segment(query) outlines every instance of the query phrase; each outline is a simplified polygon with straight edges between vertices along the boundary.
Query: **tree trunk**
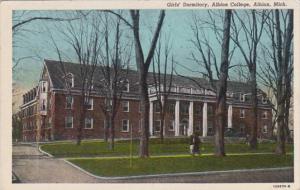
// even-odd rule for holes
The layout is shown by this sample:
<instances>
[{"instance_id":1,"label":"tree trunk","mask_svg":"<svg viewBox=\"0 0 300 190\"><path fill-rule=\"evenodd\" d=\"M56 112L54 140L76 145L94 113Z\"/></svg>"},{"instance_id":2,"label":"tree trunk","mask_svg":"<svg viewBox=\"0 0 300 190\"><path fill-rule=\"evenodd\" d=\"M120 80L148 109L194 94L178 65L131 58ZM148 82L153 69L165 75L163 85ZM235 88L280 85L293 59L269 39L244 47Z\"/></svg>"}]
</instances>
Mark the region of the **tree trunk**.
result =
<instances>
[{"instance_id":1,"label":"tree trunk","mask_svg":"<svg viewBox=\"0 0 300 190\"><path fill-rule=\"evenodd\" d=\"M285 125L284 123L285 128L284 126L285 130L285 134L287 142L291 142L292 139L291 139L289 127L289 118L290 102L290 97L287 97L285 105L285 118L284 116Z\"/></svg>"},{"instance_id":2,"label":"tree trunk","mask_svg":"<svg viewBox=\"0 0 300 190\"><path fill-rule=\"evenodd\" d=\"M290 100L292 96L291 93L292 93L291 90L291 74L287 75L286 89L286 92L287 96L286 94L285 109L285 119L284 117L285 123L285 133L287 141L287 142L291 142L292 140L292 138L290 134L289 125L289 120L290 104Z\"/></svg>"},{"instance_id":3,"label":"tree trunk","mask_svg":"<svg viewBox=\"0 0 300 190\"><path fill-rule=\"evenodd\" d=\"M160 134L160 140L162 144L164 140L164 129L165 125L164 127L165 119L165 113L161 113L160 116L161 123ZM164 112L163 110L162 112Z\"/></svg>"},{"instance_id":4,"label":"tree trunk","mask_svg":"<svg viewBox=\"0 0 300 190\"><path fill-rule=\"evenodd\" d=\"M281 155L286 153L285 150L285 133L284 135L285 124L284 120L285 114L286 96L286 92L287 72L290 56L290 51L293 35L293 10L289 10L288 13L288 25L284 34L284 38L283 45L282 44L282 34L280 28L280 21L279 14L280 16L279 10L275 10L275 16L277 43L278 48L277 49L278 62L280 66L279 69L279 74L277 86L278 90L277 95L278 115L277 142L276 153Z\"/></svg>"},{"instance_id":5,"label":"tree trunk","mask_svg":"<svg viewBox=\"0 0 300 190\"><path fill-rule=\"evenodd\" d=\"M227 81L228 76L229 60L228 61L229 53L230 36L231 14L232 14L231 10L226 10L225 13L224 25L223 30L223 35L222 48L221 57L220 76L219 80L217 83L217 94L215 121L216 119L215 134L215 155L218 156L225 156L224 139L224 131L225 127L227 124L226 103Z\"/></svg>"},{"instance_id":6,"label":"tree trunk","mask_svg":"<svg viewBox=\"0 0 300 190\"><path fill-rule=\"evenodd\" d=\"M258 107L257 109L258 103L257 94L256 75L256 64L252 64L252 67L250 71L251 95L251 105L252 103L251 109L252 107L251 127L250 140L249 138L250 148L253 149L257 149L257 134L258 126L257 128L258 112Z\"/></svg>"},{"instance_id":7,"label":"tree trunk","mask_svg":"<svg viewBox=\"0 0 300 190\"><path fill-rule=\"evenodd\" d=\"M107 142L108 140L108 132L110 125L110 115L109 117L110 114L108 110L106 114L105 112L105 122L106 120L104 127L104 142Z\"/></svg>"},{"instance_id":8,"label":"tree trunk","mask_svg":"<svg viewBox=\"0 0 300 190\"><path fill-rule=\"evenodd\" d=\"M85 122L84 123L85 119L85 96L83 95L81 95L81 98L80 103L81 101L80 109L79 124L78 128L77 129L77 141L76 143L78 146L81 145L82 133L82 126L84 126Z\"/></svg>"},{"instance_id":9,"label":"tree trunk","mask_svg":"<svg viewBox=\"0 0 300 190\"><path fill-rule=\"evenodd\" d=\"M140 89L141 99L142 123L140 140L139 155L142 159L143 158L149 157L148 143L149 137L149 110L150 106L149 103L148 90L147 77L147 73L145 72L140 72Z\"/></svg>"},{"instance_id":10,"label":"tree trunk","mask_svg":"<svg viewBox=\"0 0 300 190\"><path fill-rule=\"evenodd\" d=\"M114 119L113 115L111 115L110 120L109 124L110 122L110 150L112 150L113 152L114 148L114 142L115 136L114 123Z\"/></svg>"}]
</instances>

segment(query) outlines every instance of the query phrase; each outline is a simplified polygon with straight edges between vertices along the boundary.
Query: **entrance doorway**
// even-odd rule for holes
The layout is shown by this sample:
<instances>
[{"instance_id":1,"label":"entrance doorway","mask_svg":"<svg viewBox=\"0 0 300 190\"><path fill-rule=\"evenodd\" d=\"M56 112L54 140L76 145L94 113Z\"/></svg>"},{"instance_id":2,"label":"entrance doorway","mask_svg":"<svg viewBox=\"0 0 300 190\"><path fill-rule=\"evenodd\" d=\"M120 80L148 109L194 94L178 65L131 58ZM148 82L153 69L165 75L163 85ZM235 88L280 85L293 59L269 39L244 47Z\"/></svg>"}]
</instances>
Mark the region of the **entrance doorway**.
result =
<instances>
[{"instance_id":1,"label":"entrance doorway","mask_svg":"<svg viewBox=\"0 0 300 190\"><path fill-rule=\"evenodd\" d=\"M188 120L184 119L180 124L179 131L179 135L183 136L187 136L188 132L187 134L188 128Z\"/></svg>"}]
</instances>

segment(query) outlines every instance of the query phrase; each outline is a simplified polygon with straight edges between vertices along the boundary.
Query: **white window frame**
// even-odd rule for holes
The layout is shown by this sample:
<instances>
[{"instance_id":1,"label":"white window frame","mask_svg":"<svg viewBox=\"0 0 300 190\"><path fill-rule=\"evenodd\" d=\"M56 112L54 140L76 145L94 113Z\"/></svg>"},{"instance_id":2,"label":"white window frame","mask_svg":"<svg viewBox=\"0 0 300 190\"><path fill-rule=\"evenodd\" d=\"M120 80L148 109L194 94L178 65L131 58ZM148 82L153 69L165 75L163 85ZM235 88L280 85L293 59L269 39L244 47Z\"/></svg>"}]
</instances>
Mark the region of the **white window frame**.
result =
<instances>
[{"instance_id":1,"label":"white window frame","mask_svg":"<svg viewBox=\"0 0 300 190\"><path fill-rule=\"evenodd\" d=\"M47 109L46 104L46 100L44 99L42 99L42 103L41 108L42 111L46 111ZM29 112L28 114L30 114ZM28 111L29 111L29 110L28 109Z\"/></svg>"},{"instance_id":2,"label":"white window frame","mask_svg":"<svg viewBox=\"0 0 300 190\"><path fill-rule=\"evenodd\" d=\"M91 105L90 103L91 107L86 110L93 110L93 105L94 99L91 97L85 97L88 98L89 102L91 99ZM87 105L86 104L86 106L87 106Z\"/></svg>"},{"instance_id":3,"label":"white window frame","mask_svg":"<svg viewBox=\"0 0 300 190\"><path fill-rule=\"evenodd\" d=\"M41 84L42 91L41 89L42 93L48 92L47 91L47 82L46 81L42 81Z\"/></svg>"},{"instance_id":4,"label":"white window frame","mask_svg":"<svg viewBox=\"0 0 300 190\"><path fill-rule=\"evenodd\" d=\"M162 125L161 126L162 122L161 120L155 120L154 123L154 127L153 125L154 131L155 132L160 132L161 127ZM159 130L156 130L156 122L159 122Z\"/></svg>"},{"instance_id":5,"label":"white window frame","mask_svg":"<svg viewBox=\"0 0 300 190\"><path fill-rule=\"evenodd\" d=\"M122 119L121 128L121 132L129 132L130 122L128 119ZM127 130L123 130L124 128L123 129L124 124L123 126L125 120L126 122L127 120Z\"/></svg>"},{"instance_id":6,"label":"white window frame","mask_svg":"<svg viewBox=\"0 0 300 190\"><path fill-rule=\"evenodd\" d=\"M67 73L66 76L66 82L70 82L67 80L71 79L71 86L69 87L74 88L74 84L75 86L74 81L74 74L72 73Z\"/></svg>"},{"instance_id":7,"label":"white window frame","mask_svg":"<svg viewBox=\"0 0 300 190\"><path fill-rule=\"evenodd\" d=\"M245 118L245 109L240 109L240 118Z\"/></svg>"},{"instance_id":8,"label":"white window frame","mask_svg":"<svg viewBox=\"0 0 300 190\"><path fill-rule=\"evenodd\" d=\"M66 116L65 119L65 128L69 129L73 128L73 123L74 125L73 120L73 116ZM72 120L72 127L67 127L67 118L71 118Z\"/></svg>"},{"instance_id":9,"label":"white window frame","mask_svg":"<svg viewBox=\"0 0 300 190\"><path fill-rule=\"evenodd\" d=\"M93 129L93 118L91 117L86 117L85 120L84 128L86 129ZM89 128L87 126L87 119L90 119L91 123L91 127Z\"/></svg>"},{"instance_id":10,"label":"white window frame","mask_svg":"<svg viewBox=\"0 0 300 190\"><path fill-rule=\"evenodd\" d=\"M73 96L69 95L67 95L65 101L66 99L66 104L65 109L73 109L73 104L74 100ZM67 98L70 97L71 97L71 101L72 99L71 103L71 107L66 106L68 105L68 103Z\"/></svg>"},{"instance_id":11,"label":"white window frame","mask_svg":"<svg viewBox=\"0 0 300 190\"><path fill-rule=\"evenodd\" d=\"M170 120L171 125L169 127L169 131L175 131L175 120ZM172 129L171 127L172 125Z\"/></svg>"},{"instance_id":12,"label":"white window frame","mask_svg":"<svg viewBox=\"0 0 300 190\"><path fill-rule=\"evenodd\" d=\"M262 104L267 104L267 98L263 96L262 99Z\"/></svg>"},{"instance_id":13,"label":"white window frame","mask_svg":"<svg viewBox=\"0 0 300 190\"><path fill-rule=\"evenodd\" d=\"M122 101L122 111L125 112L129 112L130 110L129 104L130 106L129 101ZM127 110L124 110L125 107L127 107ZM127 106L124 105L127 104Z\"/></svg>"},{"instance_id":14,"label":"white window frame","mask_svg":"<svg viewBox=\"0 0 300 190\"><path fill-rule=\"evenodd\" d=\"M123 89L123 92L129 92L129 90L130 92L129 87L130 89L129 80L127 79L123 81L123 83L127 83L126 86L126 90ZM125 85L124 84L124 86L125 86Z\"/></svg>"},{"instance_id":15,"label":"white window frame","mask_svg":"<svg viewBox=\"0 0 300 190\"><path fill-rule=\"evenodd\" d=\"M240 100L241 102L245 102L245 95L244 94L240 94Z\"/></svg>"}]
</instances>

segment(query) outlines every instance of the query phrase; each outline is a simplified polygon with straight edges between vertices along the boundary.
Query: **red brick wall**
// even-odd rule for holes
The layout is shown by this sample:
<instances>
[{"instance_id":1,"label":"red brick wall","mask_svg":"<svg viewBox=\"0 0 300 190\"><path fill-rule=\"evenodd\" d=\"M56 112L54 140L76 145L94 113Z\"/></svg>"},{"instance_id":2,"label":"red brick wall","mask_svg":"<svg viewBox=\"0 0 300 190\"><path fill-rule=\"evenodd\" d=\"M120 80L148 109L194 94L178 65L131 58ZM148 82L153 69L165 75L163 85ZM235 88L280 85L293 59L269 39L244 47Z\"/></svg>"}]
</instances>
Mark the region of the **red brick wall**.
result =
<instances>
[{"instance_id":1,"label":"red brick wall","mask_svg":"<svg viewBox=\"0 0 300 190\"><path fill-rule=\"evenodd\" d=\"M76 139L77 134L77 130L79 126L79 111L80 103L79 96L73 96L73 109L66 109L66 99L64 94L58 93L49 93L48 106L49 109L47 113L45 127L41 127L41 141L49 140L53 140ZM130 127L133 126L133 137L135 138L139 137L140 131L140 123L139 100L129 100L129 112L123 112L122 108L122 104L120 104L115 120L115 138L130 138L130 130L127 132L122 131L122 119L129 119L129 123ZM104 138L104 115L100 107L101 101L105 101L102 98L94 97L93 110L87 110L86 115L93 118L93 129L88 129L82 128L82 138ZM258 137L269 138L273 132L271 131L272 115L271 110L268 110L268 119L262 119L262 114L264 110L259 110L258 115ZM245 133L250 133L251 117L251 110L245 108L245 118L240 118L240 108L236 107L233 107L233 126L238 132L240 129L240 123L245 123ZM203 102L194 102L194 131L196 126L200 126L199 131L202 136L202 110ZM171 120L175 120L174 113L167 113L165 117L165 136L169 137L175 135L175 129L170 131ZM35 141L36 131L32 130L25 131L22 135L26 135L27 141ZM65 128L65 116L69 114L73 115L73 128ZM214 127L214 115L208 113L208 123L211 121ZM188 114L180 113L180 122L184 119L189 119ZM159 113L154 112L153 125L155 120L160 120ZM262 126L267 124L268 128L268 133L262 133ZM200 105L200 113L196 114L196 107ZM52 128L48 127L49 118L51 118ZM208 106L213 106L213 110L215 109L213 103L208 103ZM154 132L154 136L159 136L159 132ZM40 118L32 118L32 120L40 120ZM214 135L212 133L207 135Z\"/></svg>"}]
</instances>

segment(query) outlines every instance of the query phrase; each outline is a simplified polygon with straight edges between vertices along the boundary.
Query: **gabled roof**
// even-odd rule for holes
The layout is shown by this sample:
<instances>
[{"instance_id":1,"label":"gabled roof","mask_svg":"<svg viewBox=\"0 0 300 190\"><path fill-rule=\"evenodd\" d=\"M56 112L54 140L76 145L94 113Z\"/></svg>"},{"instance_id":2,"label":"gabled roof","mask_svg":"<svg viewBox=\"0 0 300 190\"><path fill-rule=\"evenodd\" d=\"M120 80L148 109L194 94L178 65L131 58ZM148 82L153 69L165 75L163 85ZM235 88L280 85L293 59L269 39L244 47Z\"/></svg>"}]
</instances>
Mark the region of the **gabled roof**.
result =
<instances>
[{"instance_id":1,"label":"gabled roof","mask_svg":"<svg viewBox=\"0 0 300 190\"><path fill-rule=\"evenodd\" d=\"M63 62L51 60L45 60L45 65L47 68L48 72L53 84L54 89L64 89L65 87L64 73L62 69L64 66L65 73L72 73L74 76L74 86L75 88L80 86L82 80L80 78L80 70L81 66L79 64L67 62ZM172 84L175 86L200 89L199 85L204 88L211 89L209 83L206 79L202 78L192 77L186 77L180 76L173 74L173 80ZM249 93L251 89L249 84L235 81L228 81L227 85L228 87L227 91L235 93L239 92L244 93ZM129 82L130 86L130 92L138 92L138 72L135 70L128 70L127 78ZM101 67L99 66L95 69L94 77L94 81L100 81L103 77L100 71ZM150 85L154 83L153 74L151 71L148 75L148 84ZM170 80L171 75L167 75L167 80Z\"/></svg>"}]
</instances>

